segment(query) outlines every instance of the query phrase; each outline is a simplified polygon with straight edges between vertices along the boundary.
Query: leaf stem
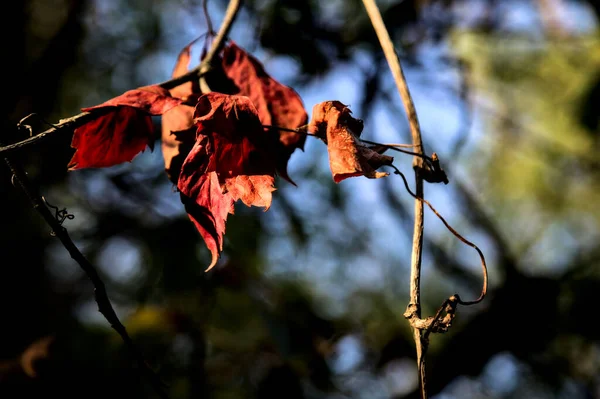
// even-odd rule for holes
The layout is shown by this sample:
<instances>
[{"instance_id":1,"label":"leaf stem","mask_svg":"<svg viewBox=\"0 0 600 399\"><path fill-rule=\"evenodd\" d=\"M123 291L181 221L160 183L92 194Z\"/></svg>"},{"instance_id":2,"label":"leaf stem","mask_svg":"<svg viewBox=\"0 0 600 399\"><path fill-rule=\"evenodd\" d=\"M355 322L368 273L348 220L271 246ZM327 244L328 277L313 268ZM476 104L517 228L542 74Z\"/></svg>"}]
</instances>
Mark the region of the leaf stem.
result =
<instances>
[{"instance_id":1,"label":"leaf stem","mask_svg":"<svg viewBox=\"0 0 600 399\"><path fill-rule=\"evenodd\" d=\"M423 153L410 151L399 148L400 146L405 147L409 147L411 148L415 146L411 144L388 144L380 143L363 139L359 139L363 142L369 144L378 146L382 146L392 150L423 158L425 160L430 164L433 162L433 159Z\"/></svg>"},{"instance_id":2,"label":"leaf stem","mask_svg":"<svg viewBox=\"0 0 600 399\"><path fill-rule=\"evenodd\" d=\"M421 157L428 162L429 165L433 166L434 159L424 154L401 149L402 148L411 148L415 146L412 144L386 144L358 138L361 142L372 145L384 147L388 149L400 152L419 157ZM282 127L271 125L263 125L262 124L263 128L282 131L291 132L307 136L311 136L317 138L321 138L313 133L307 131L308 124L295 129Z\"/></svg>"}]
</instances>

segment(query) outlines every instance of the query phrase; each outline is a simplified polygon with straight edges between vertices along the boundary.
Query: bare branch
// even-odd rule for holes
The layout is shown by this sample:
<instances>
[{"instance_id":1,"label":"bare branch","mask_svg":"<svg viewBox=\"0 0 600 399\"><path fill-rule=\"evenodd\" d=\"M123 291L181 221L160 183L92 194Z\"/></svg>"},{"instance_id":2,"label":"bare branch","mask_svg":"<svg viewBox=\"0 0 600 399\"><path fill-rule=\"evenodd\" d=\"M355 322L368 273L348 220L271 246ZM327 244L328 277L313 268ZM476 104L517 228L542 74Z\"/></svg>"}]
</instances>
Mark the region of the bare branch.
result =
<instances>
[{"instance_id":1,"label":"bare branch","mask_svg":"<svg viewBox=\"0 0 600 399\"><path fill-rule=\"evenodd\" d=\"M392 73L406 112L408 120L415 152L419 155L413 156L413 167L415 171L416 194L419 198L423 198L423 178L420 173L423 168L423 157L424 152L419 121L417 115L399 59L380 12L374 0L362 0L380 42L383 51ZM415 217L413 235L413 241L411 262L410 297L409 307L412 313L419 319L421 315L420 294L420 282L423 240L424 219L423 202L416 200L415 205ZM427 342L423 337L421 330L413 327L413 333L416 345L417 361L419 371L421 396L424 399L428 398L427 391L425 368L425 353L427 349Z\"/></svg>"},{"instance_id":2,"label":"bare branch","mask_svg":"<svg viewBox=\"0 0 600 399\"><path fill-rule=\"evenodd\" d=\"M120 336L142 371L146 376L156 392L162 398L169 398L164 389L164 385L145 360L142 354L128 334L125 327L120 321L108 297L105 285L96 269L80 251L71 239L66 229L62 226L62 222L50 211L44 198L39 194L30 181L27 174L21 166L5 157L5 162L13 174L13 182L21 188L27 196L32 206L43 218L52 230L52 235L58 237L71 256L81 267L93 284L95 297L99 312L104 316L111 326Z\"/></svg>"},{"instance_id":3,"label":"bare branch","mask_svg":"<svg viewBox=\"0 0 600 399\"><path fill-rule=\"evenodd\" d=\"M79 114L62 120L57 124L43 132L16 143L11 144L4 146L0 146L0 154L5 157L31 145L35 145L52 137L57 133L61 131L70 131L92 120L102 114L95 112L97 113L92 114L88 112L84 112Z\"/></svg>"}]
</instances>

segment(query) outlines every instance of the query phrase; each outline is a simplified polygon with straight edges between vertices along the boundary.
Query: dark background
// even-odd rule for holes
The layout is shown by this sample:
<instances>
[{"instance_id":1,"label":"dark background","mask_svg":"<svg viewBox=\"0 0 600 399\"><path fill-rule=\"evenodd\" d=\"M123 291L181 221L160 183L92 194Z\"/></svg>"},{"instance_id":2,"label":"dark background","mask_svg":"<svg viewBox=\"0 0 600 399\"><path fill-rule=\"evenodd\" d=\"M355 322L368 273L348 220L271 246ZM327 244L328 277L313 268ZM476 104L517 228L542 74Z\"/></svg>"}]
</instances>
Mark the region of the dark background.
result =
<instances>
[{"instance_id":1,"label":"dark background","mask_svg":"<svg viewBox=\"0 0 600 399\"><path fill-rule=\"evenodd\" d=\"M240 205L228 220L223 259L213 271L204 272L211 258L166 176L158 143L128 163L108 168L66 172L71 153L69 131L14 157L49 202L76 216L64 224L81 251L99 268L113 303L134 340L165 383L172 398L416 398L417 375L411 329L402 315L408 302L413 202L397 176L376 180L354 178L336 185L330 177L325 146L313 140L293 155L289 171L298 188L279 180L270 211ZM600 45L596 31L600 8L598 1L525 1L409 0L378 2L400 55L423 127L426 152L438 152L451 184L426 186L425 194L452 226L483 249L490 268L490 293L482 304L460 310L450 333L433 335L427 361L430 396L439 398L600 398L598 327L600 182L598 111L600 96ZM28 137L14 126L32 112L38 117L27 121L36 133L87 106L96 105L131 88L168 80L180 49L207 30L201 1L37 0L5 4L4 73L2 142L11 143ZM56 396L61 398L156 397L115 332L101 316L93 299L93 286L11 180L9 168L0 168L0 399ZM268 72L300 93L309 113L319 101L340 100L365 122L365 138L383 142L410 142L406 119L390 73L361 1L245 1L230 37L263 61ZM427 209L422 289L424 315L431 315L454 292L466 300L477 296L482 282L476 253L453 237ZM219 27L227 2L208 1L213 26ZM411 156L394 154L396 165L411 178Z\"/></svg>"}]
</instances>

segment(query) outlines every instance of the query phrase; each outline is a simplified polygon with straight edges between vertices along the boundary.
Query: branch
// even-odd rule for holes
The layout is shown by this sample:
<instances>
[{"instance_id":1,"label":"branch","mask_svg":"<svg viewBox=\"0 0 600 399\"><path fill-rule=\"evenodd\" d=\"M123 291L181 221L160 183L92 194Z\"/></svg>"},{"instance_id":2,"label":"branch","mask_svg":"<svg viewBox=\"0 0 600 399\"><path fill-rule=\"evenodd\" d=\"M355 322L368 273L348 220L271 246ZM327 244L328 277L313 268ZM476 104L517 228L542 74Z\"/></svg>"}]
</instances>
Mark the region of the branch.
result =
<instances>
[{"instance_id":1,"label":"branch","mask_svg":"<svg viewBox=\"0 0 600 399\"><path fill-rule=\"evenodd\" d=\"M447 176L441 167L436 153L432 154L431 158L425 156L419 122L416 112L399 59L378 8L374 0L362 0L377 35L398 89L408 120L414 148L413 167L415 174L415 194L410 190L407 180L399 170L391 165L402 178L407 190L415 199L415 214L411 263L410 302L404 315L409 321L413 329L413 334L416 346L417 362L420 381L420 394L422 399L428 399L425 365L425 357L428 347L430 332L447 332L455 315L457 305L472 305L481 302L486 295L488 284L488 276L486 263L482 251L474 244L467 240L455 231L424 197L424 181L448 183ZM450 231L464 243L474 248L480 256L483 274L483 284L480 296L472 301L462 301L458 295L454 295L445 301L434 317L421 318L420 290L421 262L423 249L424 209L423 204L427 204Z\"/></svg>"},{"instance_id":2,"label":"branch","mask_svg":"<svg viewBox=\"0 0 600 399\"><path fill-rule=\"evenodd\" d=\"M124 326L120 321L110 302L105 286L96 269L79 250L70 237L67 231L62 225L62 220L57 219L59 211L55 217L49 209L46 202L33 186L23 168L8 158L3 158L13 174L13 184L20 186L30 201L32 206L43 218L52 230L52 235L58 237L71 256L81 267L93 284L95 297L100 312L106 319L114 330L120 335L126 346L135 359L142 372L146 375L157 394L162 398L169 398L164 389L164 385L146 362L141 353L128 334Z\"/></svg>"},{"instance_id":3,"label":"branch","mask_svg":"<svg viewBox=\"0 0 600 399\"><path fill-rule=\"evenodd\" d=\"M218 53L220 52L224 45L227 37L239 10L242 2L242 0L230 0L225 13L224 19L219 31L216 36L210 49L205 58L200 65L198 69L198 74L200 77L200 88L202 93L207 93L211 91L205 79L205 75L212 69L214 60Z\"/></svg>"},{"instance_id":4,"label":"branch","mask_svg":"<svg viewBox=\"0 0 600 399\"><path fill-rule=\"evenodd\" d=\"M413 158L413 167L415 171L416 196L423 199L423 178L421 174L423 167L423 158L424 152L419 122L400 62L375 0L362 0L368 14L392 73L407 115L413 143L416 154ZM420 279L423 241L424 217L423 201L415 200L415 217L413 233L413 241L411 261L410 296L409 308L415 317L420 319L421 315L420 294ZM427 349L427 341L422 334L420 329L413 326L413 335L415 340L418 370L420 378L420 384L421 398L427 399L427 390L425 368L425 353Z\"/></svg>"},{"instance_id":5,"label":"branch","mask_svg":"<svg viewBox=\"0 0 600 399\"><path fill-rule=\"evenodd\" d=\"M4 146L0 146L0 154L5 157L22 149L31 145L39 144L43 141L52 137L56 133L60 131L70 131L94 119L101 114L97 112L92 115L90 112L84 112L74 116L65 119L61 119L59 123L43 132L16 143Z\"/></svg>"}]
</instances>

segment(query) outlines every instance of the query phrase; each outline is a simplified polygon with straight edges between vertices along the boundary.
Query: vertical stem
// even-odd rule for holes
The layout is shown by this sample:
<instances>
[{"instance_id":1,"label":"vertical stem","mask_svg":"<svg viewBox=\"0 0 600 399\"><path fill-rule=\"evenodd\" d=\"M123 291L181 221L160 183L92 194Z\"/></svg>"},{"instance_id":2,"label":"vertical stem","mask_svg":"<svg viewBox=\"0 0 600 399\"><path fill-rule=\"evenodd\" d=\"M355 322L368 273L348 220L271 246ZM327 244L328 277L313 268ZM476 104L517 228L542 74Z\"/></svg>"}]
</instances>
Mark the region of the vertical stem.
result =
<instances>
[{"instance_id":1,"label":"vertical stem","mask_svg":"<svg viewBox=\"0 0 600 399\"><path fill-rule=\"evenodd\" d=\"M199 71L201 75L200 82L200 88L202 93L207 93L211 91L206 82L204 75L212 66L214 59L224 46L227 37L240 8L243 0L230 0L230 1L226 10L224 18L220 28L205 58L206 62L202 62Z\"/></svg>"},{"instance_id":2,"label":"vertical stem","mask_svg":"<svg viewBox=\"0 0 600 399\"><path fill-rule=\"evenodd\" d=\"M422 201L415 200L415 217L413 233L412 253L411 260L410 295L410 299L409 306L414 307L414 314L417 318L421 318L420 291L420 284L421 266L423 242L424 220L424 207ZM427 349L427 343L423 337L421 329L413 327L413 335L416 347L416 353L420 383L421 399L428 399L426 380L425 363L425 356ZM415 176L416 186L415 193L417 197L424 198L423 193L423 180L419 175L419 170L415 168Z\"/></svg>"},{"instance_id":3,"label":"vertical stem","mask_svg":"<svg viewBox=\"0 0 600 399\"><path fill-rule=\"evenodd\" d=\"M374 0L362 0L379 41L395 81L408 119L414 150L419 156L413 156L413 167L415 171L416 196L424 199L423 179L419 173L424 164L422 156L424 153L419 121L400 61L379 10ZM420 303L420 280L423 240L424 218L424 204L420 201L415 199L415 216L411 262L410 295L410 301L409 306L415 316L420 318L421 314ZM425 355L427 348L427 343L423 338L420 329L414 328L413 332L415 341L418 368L420 380L421 399L427 399L425 365Z\"/></svg>"},{"instance_id":4,"label":"vertical stem","mask_svg":"<svg viewBox=\"0 0 600 399\"><path fill-rule=\"evenodd\" d=\"M392 41L385 26L379 10L374 0L363 0L366 9L379 40L383 51L393 76L406 112L410 129L415 152L423 155L423 150L420 126L414 104L397 54ZM413 162L414 165L422 166L422 157L415 156Z\"/></svg>"}]
</instances>

